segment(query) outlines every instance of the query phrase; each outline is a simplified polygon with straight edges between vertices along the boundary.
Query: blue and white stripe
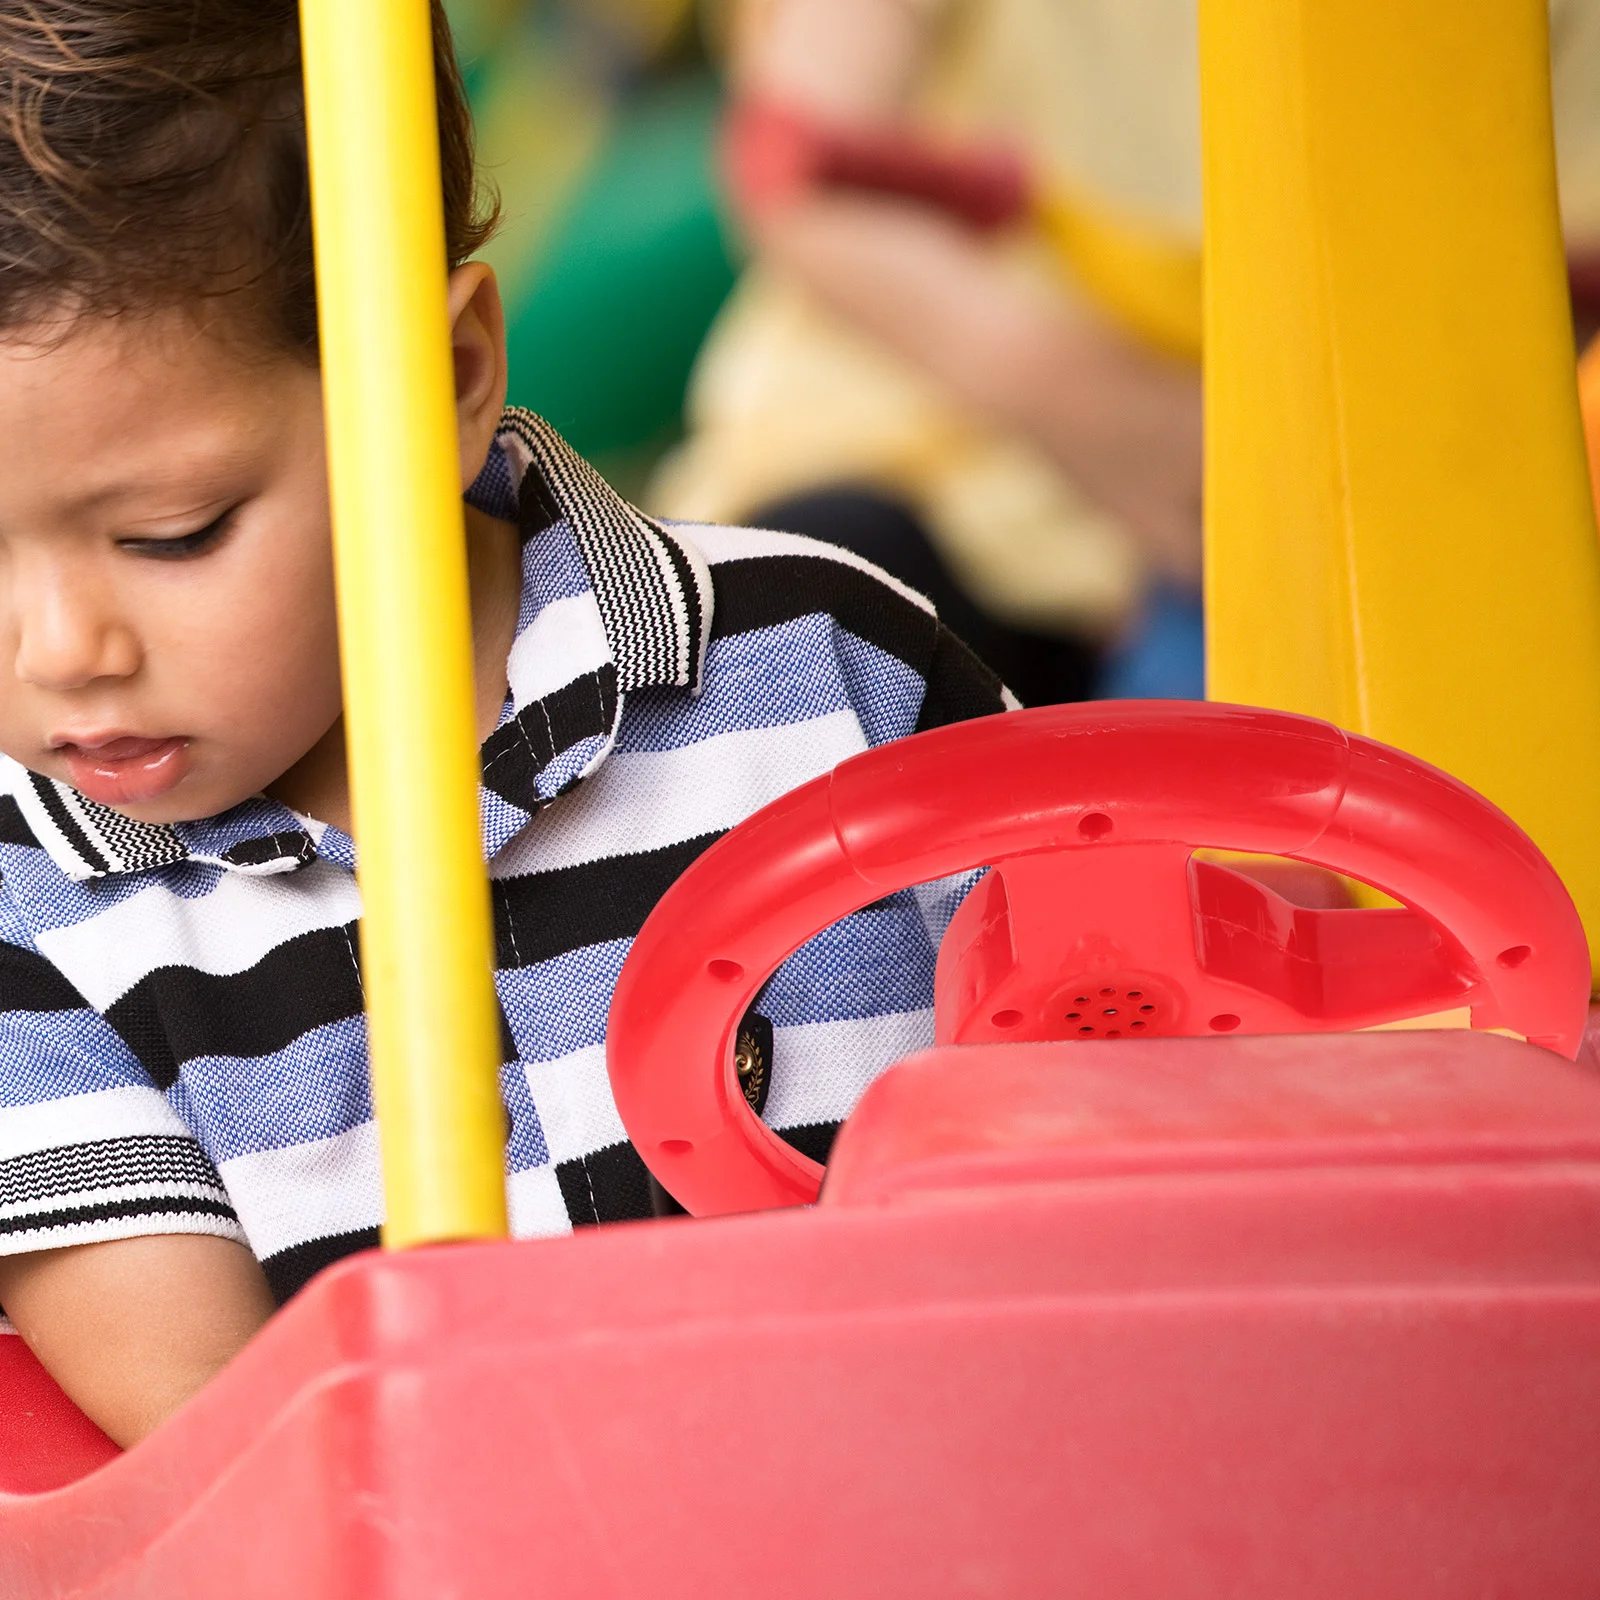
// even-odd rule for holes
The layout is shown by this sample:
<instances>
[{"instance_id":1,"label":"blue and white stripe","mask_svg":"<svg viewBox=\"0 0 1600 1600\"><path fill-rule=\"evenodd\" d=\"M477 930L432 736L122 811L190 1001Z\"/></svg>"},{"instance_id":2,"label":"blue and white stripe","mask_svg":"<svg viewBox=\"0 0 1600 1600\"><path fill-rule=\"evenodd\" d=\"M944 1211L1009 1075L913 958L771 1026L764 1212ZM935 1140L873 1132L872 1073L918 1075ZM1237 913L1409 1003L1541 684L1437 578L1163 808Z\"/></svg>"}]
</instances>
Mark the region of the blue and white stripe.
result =
<instances>
[{"instance_id":1,"label":"blue and white stripe","mask_svg":"<svg viewBox=\"0 0 1600 1600\"><path fill-rule=\"evenodd\" d=\"M501 1079L508 1116L507 1186L514 1231L526 1236L650 1212L648 1177L624 1136L606 1079L603 1038L611 993L632 938L660 894L698 853L754 810L859 751L942 721L1003 709L1000 687L938 623L926 601L847 553L785 534L655 524L621 500L537 418L511 411L472 498L523 530L522 599L503 715L483 749L482 820L496 922L497 986L511 1048ZM0 1252L172 1230L221 1233L249 1243L284 1296L325 1263L374 1241L383 1216L379 1153L368 1082L353 844L342 832L258 796L222 816L165 828L138 824L5 760L0 763ZM774 1030L768 1122L817 1155L877 1071L929 1041L936 943L963 886L893 896L822 933L781 967L757 1003Z\"/></svg>"}]
</instances>

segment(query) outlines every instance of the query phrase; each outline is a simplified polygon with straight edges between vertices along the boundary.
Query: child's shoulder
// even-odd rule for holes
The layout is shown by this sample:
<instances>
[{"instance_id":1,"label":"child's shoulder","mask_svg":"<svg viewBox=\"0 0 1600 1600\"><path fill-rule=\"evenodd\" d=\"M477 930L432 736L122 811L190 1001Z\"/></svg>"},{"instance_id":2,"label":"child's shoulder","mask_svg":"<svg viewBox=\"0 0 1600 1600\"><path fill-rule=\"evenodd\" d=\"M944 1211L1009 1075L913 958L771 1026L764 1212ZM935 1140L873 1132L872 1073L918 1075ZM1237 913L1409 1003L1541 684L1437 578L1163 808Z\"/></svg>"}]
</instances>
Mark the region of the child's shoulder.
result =
<instances>
[{"instance_id":1,"label":"child's shoulder","mask_svg":"<svg viewBox=\"0 0 1600 1600\"><path fill-rule=\"evenodd\" d=\"M776 625L823 611L853 632L916 666L930 657L939 623L932 602L857 554L810 537L762 528L679 524L672 529L698 547L711 570L715 595L714 638Z\"/></svg>"},{"instance_id":2,"label":"child's shoulder","mask_svg":"<svg viewBox=\"0 0 1600 1600\"><path fill-rule=\"evenodd\" d=\"M802 674L807 667L806 643L816 644L819 624L860 645L855 662L858 691L876 698L896 685L916 698L915 730L1013 708L1016 703L993 673L942 624L930 600L854 552L804 535L753 527L671 523L670 532L696 549L710 571L713 599L710 638L715 642L766 634L774 665Z\"/></svg>"},{"instance_id":3,"label":"child's shoulder","mask_svg":"<svg viewBox=\"0 0 1600 1600\"><path fill-rule=\"evenodd\" d=\"M543 418L511 406L467 500L481 511L516 523L523 539L525 624L513 652L511 683L517 713L485 747L501 793L520 771L522 791L556 792L590 772L609 744L612 712L624 701L630 706L622 742L660 747L697 740L719 729L800 725L825 703L846 701L869 745L1015 706L996 677L943 625L928 599L850 551L807 537L765 529L655 520L628 503ZM581 610L587 594L593 606L584 670L560 690L532 692L560 676L565 659L534 647L566 637L561 628L534 625L555 600ZM574 741L572 706L581 706L587 738ZM565 578L554 570L563 551L572 558ZM686 688L698 691L687 706L673 697ZM558 762L564 745L582 756Z\"/></svg>"}]
</instances>

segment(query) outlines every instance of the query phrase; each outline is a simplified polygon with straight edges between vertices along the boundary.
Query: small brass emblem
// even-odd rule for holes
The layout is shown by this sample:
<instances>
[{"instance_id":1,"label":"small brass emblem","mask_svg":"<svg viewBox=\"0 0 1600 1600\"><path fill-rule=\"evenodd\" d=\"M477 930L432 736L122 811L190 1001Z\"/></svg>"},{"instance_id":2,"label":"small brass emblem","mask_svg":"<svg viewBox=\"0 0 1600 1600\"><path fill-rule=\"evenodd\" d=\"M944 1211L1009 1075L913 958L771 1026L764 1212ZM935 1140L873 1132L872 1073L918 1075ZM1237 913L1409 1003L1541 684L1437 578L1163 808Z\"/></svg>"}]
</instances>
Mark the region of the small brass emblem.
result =
<instances>
[{"instance_id":1,"label":"small brass emblem","mask_svg":"<svg viewBox=\"0 0 1600 1600\"><path fill-rule=\"evenodd\" d=\"M734 1062L741 1090L748 1104L759 1115L764 1108L770 1084L773 1030L769 1020L752 1011L741 1023L735 1046Z\"/></svg>"}]
</instances>

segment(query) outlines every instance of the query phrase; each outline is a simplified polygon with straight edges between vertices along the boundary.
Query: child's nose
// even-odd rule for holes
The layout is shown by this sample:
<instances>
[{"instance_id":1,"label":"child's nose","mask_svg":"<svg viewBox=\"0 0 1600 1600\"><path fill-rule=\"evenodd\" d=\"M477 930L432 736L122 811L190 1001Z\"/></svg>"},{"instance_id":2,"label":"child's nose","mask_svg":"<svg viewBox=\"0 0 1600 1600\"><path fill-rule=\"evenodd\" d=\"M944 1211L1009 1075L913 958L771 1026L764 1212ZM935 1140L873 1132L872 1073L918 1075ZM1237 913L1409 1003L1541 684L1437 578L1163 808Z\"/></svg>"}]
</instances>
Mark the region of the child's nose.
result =
<instances>
[{"instance_id":1,"label":"child's nose","mask_svg":"<svg viewBox=\"0 0 1600 1600\"><path fill-rule=\"evenodd\" d=\"M59 691L81 688L99 679L130 677L139 666L140 652L136 638L125 625L84 598L75 599L59 592L35 596L20 616L15 672L18 679L35 687Z\"/></svg>"}]
</instances>

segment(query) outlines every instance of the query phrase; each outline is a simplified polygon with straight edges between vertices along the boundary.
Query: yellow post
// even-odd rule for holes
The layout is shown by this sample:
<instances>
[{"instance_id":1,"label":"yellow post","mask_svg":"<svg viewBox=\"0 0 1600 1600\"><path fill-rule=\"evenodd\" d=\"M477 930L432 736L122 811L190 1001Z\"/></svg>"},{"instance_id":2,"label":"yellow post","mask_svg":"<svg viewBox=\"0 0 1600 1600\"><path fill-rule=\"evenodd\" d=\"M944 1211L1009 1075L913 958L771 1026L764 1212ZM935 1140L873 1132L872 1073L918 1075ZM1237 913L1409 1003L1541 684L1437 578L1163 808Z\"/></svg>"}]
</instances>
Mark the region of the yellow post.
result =
<instances>
[{"instance_id":1,"label":"yellow post","mask_svg":"<svg viewBox=\"0 0 1600 1600\"><path fill-rule=\"evenodd\" d=\"M1560 870L1600 951L1600 557L1584 459L1556 197L1545 0L1241 0L1201 0L1205 169L1208 655L1211 696L1317 714L1425 757L1487 794L1526 828Z\"/></svg>"},{"instance_id":2,"label":"yellow post","mask_svg":"<svg viewBox=\"0 0 1600 1600\"><path fill-rule=\"evenodd\" d=\"M490 915L478 820L478 769L468 594L448 314L429 0L301 0L323 364L350 766L364 908L362 955L375 1100L380 1120L390 1246L505 1234L506 1223Z\"/></svg>"}]
</instances>

